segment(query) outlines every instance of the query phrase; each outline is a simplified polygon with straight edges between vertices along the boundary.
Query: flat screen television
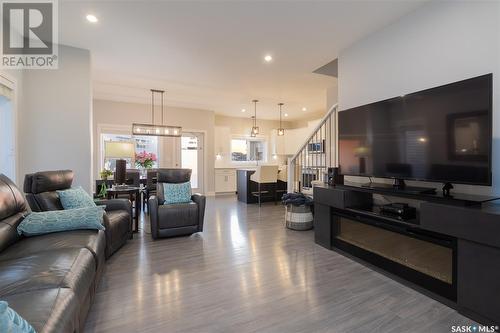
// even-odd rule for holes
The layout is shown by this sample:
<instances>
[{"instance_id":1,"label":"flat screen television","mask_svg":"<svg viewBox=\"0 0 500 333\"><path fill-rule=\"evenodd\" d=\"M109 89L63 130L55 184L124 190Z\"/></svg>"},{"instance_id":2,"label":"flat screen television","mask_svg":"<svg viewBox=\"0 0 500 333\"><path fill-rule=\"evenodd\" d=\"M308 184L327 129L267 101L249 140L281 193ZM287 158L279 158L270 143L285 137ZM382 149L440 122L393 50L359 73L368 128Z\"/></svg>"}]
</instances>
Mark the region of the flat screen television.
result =
<instances>
[{"instance_id":1,"label":"flat screen television","mask_svg":"<svg viewBox=\"0 0 500 333\"><path fill-rule=\"evenodd\" d=\"M339 162L341 174L349 176L364 176L449 183L459 183L491 186L492 109L492 73L477 77L357 107L339 112L338 117L339 139Z\"/></svg>"}]
</instances>

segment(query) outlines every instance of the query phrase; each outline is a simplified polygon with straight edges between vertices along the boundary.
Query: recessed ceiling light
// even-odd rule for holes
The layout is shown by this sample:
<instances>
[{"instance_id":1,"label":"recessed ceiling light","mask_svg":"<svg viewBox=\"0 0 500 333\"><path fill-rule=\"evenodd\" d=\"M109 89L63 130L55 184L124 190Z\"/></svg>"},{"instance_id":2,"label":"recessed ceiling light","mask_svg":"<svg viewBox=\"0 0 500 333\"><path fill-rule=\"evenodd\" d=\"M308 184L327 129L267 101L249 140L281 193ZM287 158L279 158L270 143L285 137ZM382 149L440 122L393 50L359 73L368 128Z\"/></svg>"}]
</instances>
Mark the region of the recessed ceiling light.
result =
<instances>
[{"instance_id":1,"label":"recessed ceiling light","mask_svg":"<svg viewBox=\"0 0 500 333\"><path fill-rule=\"evenodd\" d=\"M285 112L284 117L288 117L288 113L286 113Z\"/></svg>"},{"instance_id":2,"label":"recessed ceiling light","mask_svg":"<svg viewBox=\"0 0 500 333\"><path fill-rule=\"evenodd\" d=\"M98 20L96 16L91 14L88 14L86 17L86 18L89 22L94 23L98 22Z\"/></svg>"},{"instance_id":3,"label":"recessed ceiling light","mask_svg":"<svg viewBox=\"0 0 500 333\"><path fill-rule=\"evenodd\" d=\"M306 107L302 107L302 111L307 111L307 108Z\"/></svg>"},{"instance_id":4,"label":"recessed ceiling light","mask_svg":"<svg viewBox=\"0 0 500 333\"><path fill-rule=\"evenodd\" d=\"M266 55L264 58L265 61L267 62L271 62L273 59L271 55Z\"/></svg>"},{"instance_id":5,"label":"recessed ceiling light","mask_svg":"<svg viewBox=\"0 0 500 333\"><path fill-rule=\"evenodd\" d=\"M246 109L241 109L241 112L246 112Z\"/></svg>"}]
</instances>

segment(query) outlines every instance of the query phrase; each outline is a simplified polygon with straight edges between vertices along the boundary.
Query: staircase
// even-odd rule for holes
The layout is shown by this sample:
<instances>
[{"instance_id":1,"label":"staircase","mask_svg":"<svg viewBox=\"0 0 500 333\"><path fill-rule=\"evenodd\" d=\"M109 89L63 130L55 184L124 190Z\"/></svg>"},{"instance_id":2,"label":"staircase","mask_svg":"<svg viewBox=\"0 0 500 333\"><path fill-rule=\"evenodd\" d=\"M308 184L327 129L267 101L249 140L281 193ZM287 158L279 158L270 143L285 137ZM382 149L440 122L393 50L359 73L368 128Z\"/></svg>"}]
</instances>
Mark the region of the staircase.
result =
<instances>
[{"instance_id":1,"label":"staircase","mask_svg":"<svg viewBox=\"0 0 500 333\"><path fill-rule=\"evenodd\" d=\"M328 168L337 165L337 152L336 148L337 144L337 111L338 107L337 104L330 109L294 156L288 160L289 171L288 174L288 192L301 192L307 194L312 194L312 187L315 182L326 182Z\"/></svg>"}]
</instances>

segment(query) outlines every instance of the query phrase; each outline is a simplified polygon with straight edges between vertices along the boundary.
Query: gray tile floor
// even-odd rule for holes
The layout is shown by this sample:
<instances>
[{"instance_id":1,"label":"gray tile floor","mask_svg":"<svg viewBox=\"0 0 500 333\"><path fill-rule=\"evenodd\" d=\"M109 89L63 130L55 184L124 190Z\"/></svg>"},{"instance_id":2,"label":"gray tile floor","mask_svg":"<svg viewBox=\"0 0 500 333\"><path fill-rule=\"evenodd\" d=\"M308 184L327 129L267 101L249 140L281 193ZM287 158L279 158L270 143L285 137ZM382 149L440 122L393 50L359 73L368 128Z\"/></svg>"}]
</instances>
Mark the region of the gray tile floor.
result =
<instances>
[{"instance_id":1,"label":"gray tile floor","mask_svg":"<svg viewBox=\"0 0 500 333\"><path fill-rule=\"evenodd\" d=\"M204 232L191 236L153 241L148 233L147 218L142 221L143 227L139 234L108 261L107 268L86 322L86 332L403 332L451 332L451 325L469 325L473 322L444 305L341 255L314 244L312 231L301 232L288 230L284 227L284 207L266 203L262 206L241 204L233 195L208 199Z\"/></svg>"}]
</instances>

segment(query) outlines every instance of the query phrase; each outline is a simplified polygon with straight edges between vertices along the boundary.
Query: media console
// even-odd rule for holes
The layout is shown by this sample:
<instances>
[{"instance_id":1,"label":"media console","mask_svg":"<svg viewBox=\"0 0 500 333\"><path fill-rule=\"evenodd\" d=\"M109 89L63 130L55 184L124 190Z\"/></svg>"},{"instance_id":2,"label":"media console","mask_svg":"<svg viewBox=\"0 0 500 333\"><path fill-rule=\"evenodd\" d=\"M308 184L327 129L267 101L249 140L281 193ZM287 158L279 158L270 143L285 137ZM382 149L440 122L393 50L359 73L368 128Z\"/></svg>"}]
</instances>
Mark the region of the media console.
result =
<instances>
[{"instance_id":1,"label":"media console","mask_svg":"<svg viewBox=\"0 0 500 333\"><path fill-rule=\"evenodd\" d=\"M315 217L315 242L322 246L339 252L376 267L381 271L403 282L456 309L461 313L485 325L500 325L500 227L500 204L494 204L496 197L459 194L449 196L438 193L426 193L420 194L383 188L374 188L351 185L322 185L314 187ZM386 214L381 208L380 200L396 202L403 200L416 208L416 212L409 220L396 215Z\"/></svg>"}]
</instances>

